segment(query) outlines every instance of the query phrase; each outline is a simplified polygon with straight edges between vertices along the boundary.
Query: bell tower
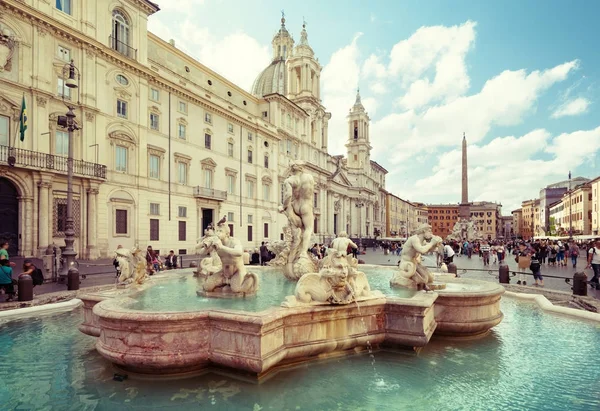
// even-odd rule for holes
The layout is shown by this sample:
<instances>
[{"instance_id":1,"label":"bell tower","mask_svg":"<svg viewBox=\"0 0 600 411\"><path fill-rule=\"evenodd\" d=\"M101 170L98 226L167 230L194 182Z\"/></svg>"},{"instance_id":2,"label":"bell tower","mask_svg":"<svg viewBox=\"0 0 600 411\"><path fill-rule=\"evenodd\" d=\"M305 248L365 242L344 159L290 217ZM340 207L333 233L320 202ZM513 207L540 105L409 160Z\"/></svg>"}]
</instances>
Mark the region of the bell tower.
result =
<instances>
[{"instance_id":1,"label":"bell tower","mask_svg":"<svg viewBox=\"0 0 600 411\"><path fill-rule=\"evenodd\" d=\"M314 106L320 105L320 77L322 68L315 56L312 48L308 42L308 35L306 29L306 21L302 26L300 43L295 46L293 55L288 58L288 94L290 99L299 98L310 98L314 100Z\"/></svg>"},{"instance_id":2,"label":"bell tower","mask_svg":"<svg viewBox=\"0 0 600 411\"><path fill-rule=\"evenodd\" d=\"M370 145L369 129L370 119L361 101L360 90L357 88L356 100L347 117L348 121L348 139L346 144L347 152L347 164L349 168L368 170L370 166L370 152L372 148Z\"/></svg>"}]
</instances>

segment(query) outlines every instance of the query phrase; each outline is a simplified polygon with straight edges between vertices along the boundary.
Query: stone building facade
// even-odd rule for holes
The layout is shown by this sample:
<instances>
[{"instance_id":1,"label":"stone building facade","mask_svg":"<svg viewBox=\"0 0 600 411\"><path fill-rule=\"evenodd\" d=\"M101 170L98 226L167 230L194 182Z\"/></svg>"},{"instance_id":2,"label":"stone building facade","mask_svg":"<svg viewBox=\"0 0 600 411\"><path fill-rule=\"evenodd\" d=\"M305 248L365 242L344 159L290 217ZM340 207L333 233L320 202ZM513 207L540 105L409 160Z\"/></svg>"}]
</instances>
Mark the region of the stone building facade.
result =
<instances>
[{"instance_id":1,"label":"stone building facade","mask_svg":"<svg viewBox=\"0 0 600 411\"><path fill-rule=\"evenodd\" d=\"M512 227L514 236L518 238L522 238L523 224L523 216L522 209L521 208L514 210L511 212L512 216Z\"/></svg>"},{"instance_id":2,"label":"stone building facade","mask_svg":"<svg viewBox=\"0 0 600 411\"><path fill-rule=\"evenodd\" d=\"M488 240L493 240L504 235L504 229L501 216L501 204L484 201L470 203L470 216L475 221L477 228L479 237Z\"/></svg>"},{"instance_id":3,"label":"stone building facade","mask_svg":"<svg viewBox=\"0 0 600 411\"><path fill-rule=\"evenodd\" d=\"M81 129L74 133L74 217L78 258L110 257L118 245L127 247L151 245L163 253L171 249L178 253L190 253L208 224L226 215L231 232L248 248L257 246L263 240L278 240L287 221L278 211L282 185L290 160L303 159L315 177L315 231L317 241L327 241L342 229L353 235L372 236L385 231L386 213L385 169L370 159L369 117L361 103L359 92L348 118L347 158L328 155L328 121L331 115L320 103L320 65L311 50L304 27L297 46L283 24L273 40L274 61L257 79L251 94L146 30L148 17L160 9L148 0L124 0L120 2L83 0L76 1L8 0L0 3L0 66L0 200L6 222L0 234L11 241L11 253L25 256L42 255L50 244L63 245L66 203L66 162L68 135L57 123L57 117L66 113L65 100L73 105ZM72 59L81 72L77 90L64 87L62 70ZM15 138L22 97L27 102L28 128L23 142ZM13 167L8 164L9 156L16 158Z\"/></svg>"},{"instance_id":4,"label":"stone building facade","mask_svg":"<svg viewBox=\"0 0 600 411\"><path fill-rule=\"evenodd\" d=\"M444 239L450 234L451 234L454 227L459 218L459 206L454 204L427 204L428 217L428 221L432 228L433 234L441 237Z\"/></svg>"},{"instance_id":5,"label":"stone building facade","mask_svg":"<svg viewBox=\"0 0 600 411\"><path fill-rule=\"evenodd\" d=\"M521 234L522 238L527 240L533 238L540 229L540 221L539 217L540 213L540 200L538 199L529 200L523 201L521 209L522 217Z\"/></svg>"},{"instance_id":6,"label":"stone building facade","mask_svg":"<svg viewBox=\"0 0 600 411\"><path fill-rule=\"evenodd\" d=\"M591 224L591 235L600 235L600 176L590 181L592 197L591 208L592 219Z\"/></svg>"}]
</instances>

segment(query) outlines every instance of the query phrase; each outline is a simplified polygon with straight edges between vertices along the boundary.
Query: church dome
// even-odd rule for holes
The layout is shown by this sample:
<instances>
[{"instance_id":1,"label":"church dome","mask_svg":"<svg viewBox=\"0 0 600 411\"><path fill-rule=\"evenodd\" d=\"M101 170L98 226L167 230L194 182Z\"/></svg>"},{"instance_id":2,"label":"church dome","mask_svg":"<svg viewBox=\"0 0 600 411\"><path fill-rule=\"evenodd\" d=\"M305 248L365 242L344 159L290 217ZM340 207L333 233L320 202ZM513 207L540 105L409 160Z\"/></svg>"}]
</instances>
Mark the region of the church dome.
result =
<instances>
[{"instance_id":1,"label":"church dome","mask_svg":"<svg viewBox=\"0 0 600 411\"><path fill-rule=\"evenodd\" d=\"M294 41L285 26L285 19L282 14L281 22L281 26L279 30L274 36L272 41L273 53L273 59L270 65L264 70L260 74L254 82L251 91L253 95L260 97L270 94L275 93L286 95L287 91L287 79L286 62L288 55L292 53Z\"/></svg>"},{"instance_id":2,"label":"church dome","mask_svg":"<svg viewBox=\"0 0 600 411\"><path fill-rule=\"evenodd\" d=\"M259 97L274 93L278 93L284 95L286 94L287 86L287 79L286 62L282 57L274 60L266 69L261 72L254 82L252 88L252 94Z\"/></svg>"}]
</instances>

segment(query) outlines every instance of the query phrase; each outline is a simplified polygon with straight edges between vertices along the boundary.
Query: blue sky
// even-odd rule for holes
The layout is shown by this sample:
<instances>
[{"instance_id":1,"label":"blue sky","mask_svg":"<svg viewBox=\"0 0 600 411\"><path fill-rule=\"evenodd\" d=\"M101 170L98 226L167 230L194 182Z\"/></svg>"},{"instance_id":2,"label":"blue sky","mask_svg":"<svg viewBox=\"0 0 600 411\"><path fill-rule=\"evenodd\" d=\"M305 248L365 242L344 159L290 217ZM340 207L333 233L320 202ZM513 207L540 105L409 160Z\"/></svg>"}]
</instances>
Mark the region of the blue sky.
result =
<instances>
[{"instance_id":1,"label":"blue sky","mask_svg":"<svg viewBox=\"0 0 600 411\"><path fill-rule=\"evenodd\" d=\"M280 11L285 9L287 29L299 40L303 16L307 22L309 41L323 67L322 78L323 103L332 114L329 131L330 147L343 147L347 132L345 116L354 101L356 85L360 85L363 101L371 117L372 158L388 169L387 188L395 194L413 201L457 203L460 195L460 147L462 132L466 133L469 145L470 200L502 201L504 214L517 207L522 200L536 197L543 186L566 178L568 172L589 177L600 175L600 110L597 105L600 94L600 54L598 50L600 2L584 1L412 1L366 2L318 1L290 2L276 1L174 0L158 2L163 10L150 18L149 29L164 39L175 39L177 46L242 87L249 89L253 80L271 60L270 41L279 27Z\"/></svg>"}]
</instances>

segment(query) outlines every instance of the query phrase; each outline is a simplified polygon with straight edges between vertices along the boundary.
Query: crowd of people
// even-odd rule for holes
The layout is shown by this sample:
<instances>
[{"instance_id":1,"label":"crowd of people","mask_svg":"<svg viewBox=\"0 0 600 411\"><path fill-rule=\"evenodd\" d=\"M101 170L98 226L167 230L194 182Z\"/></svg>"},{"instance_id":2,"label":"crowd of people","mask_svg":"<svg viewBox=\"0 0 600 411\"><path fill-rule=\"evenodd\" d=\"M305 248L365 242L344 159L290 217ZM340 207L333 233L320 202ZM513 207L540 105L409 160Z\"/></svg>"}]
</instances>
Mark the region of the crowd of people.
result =
<instances>
[{"instance_id":1,"label":"crowd of people","mask_svg":"<svg viewBox=\"0 0 600 411\"><path fill-rule=\"evenodd\" d=\"M21 272L14 279L14 269L16 269L16 264L10 260L8 251L9 247L9 242L3 242L0 247L0 294L5 294L7 303L13 301L16 295L15 287L18 283L18 279L25 277L30 275L33 287L43 284L44 278L42 271L29 259L25 259L21 268Z\"/></svg>"}]
</instances>

